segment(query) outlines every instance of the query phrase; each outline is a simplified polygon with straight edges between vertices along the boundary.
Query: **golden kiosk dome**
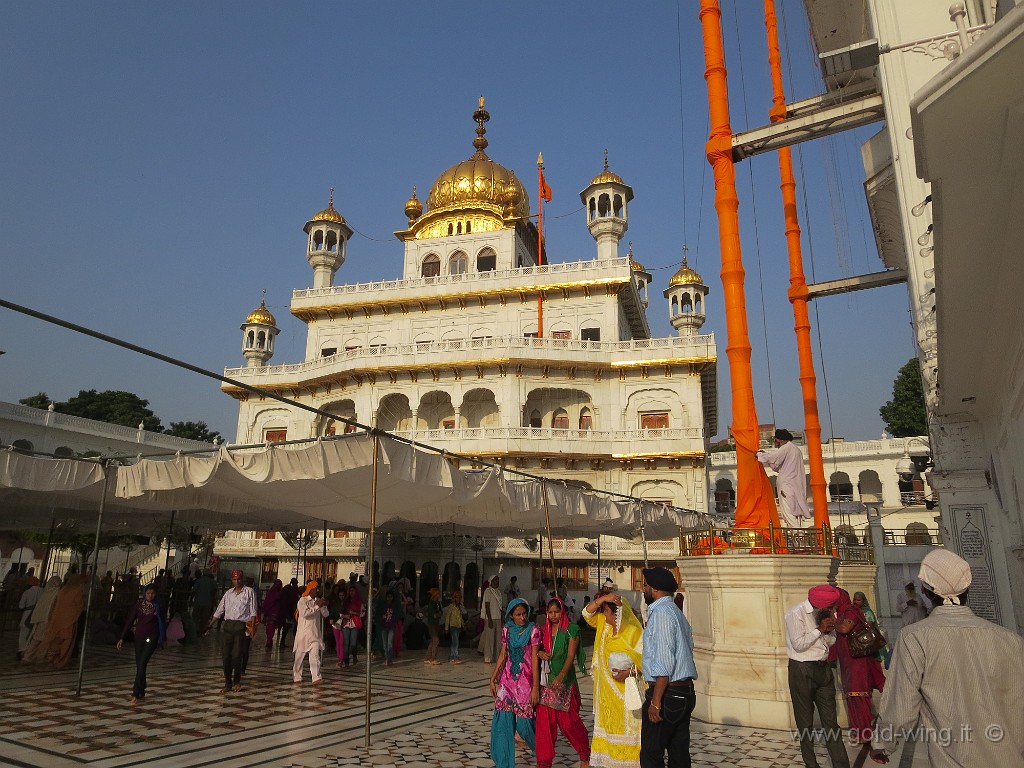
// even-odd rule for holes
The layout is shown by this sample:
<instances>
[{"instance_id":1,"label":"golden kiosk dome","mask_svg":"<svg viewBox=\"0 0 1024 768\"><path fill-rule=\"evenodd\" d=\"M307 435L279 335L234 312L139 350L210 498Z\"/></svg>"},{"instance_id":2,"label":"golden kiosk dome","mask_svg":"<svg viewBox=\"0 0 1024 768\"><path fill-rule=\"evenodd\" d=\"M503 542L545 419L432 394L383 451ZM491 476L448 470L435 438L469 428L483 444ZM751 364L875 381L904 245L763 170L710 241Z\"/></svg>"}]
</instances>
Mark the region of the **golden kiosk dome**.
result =
<instances>
[{"instance_id":1,"label":"golden kiosk dome","mask_svg":"<svg viewBox=\"0 0 1024 768\"><path fill-rule=\"evenodd\" d=\"M345 223L343 216L333 208L333 187L330 189L329 204L327 208L316 213L311 219L312 222L319 221L329 221L339 223Z\"/></svg>"},{"instance_id":2,"label":"golden kiosk dome","mask_svg":"<svg viewBox=\"0 0 1024 768\"><path fill-rule=\"evenodd\" d=\"M591 185L607 183L617 183L628 187L621 176L610 170L608 165L607 150L605 150L604 165L603 170L591 180Z\"/></svg>"},{"instance_id":3,"label":"golden kiosk dome","mask_svg":"<svg viewBox=\"0 0 1024 768\"><path fill-rule=\"evenodd\" d=\"M260 306L248 314L245 324L257 324L276 327L276 320L270 311L266 307L264 298Z\"/></svg>"},{"instance_id":4,"label":"golden kiosk dome","mask_svg":"<svg viewBox=\"0 0 1024 768\"><path fill-rule=\"evenodd\" d=\"M484 108L482 96L479 105L473 116L478 125L473 143L476 151L471 157L452 166L439 175L431 188L426 200L428 216L468 209L487 208L504 218L525 217L530 216L530 202L524 186L512 171L490 159L484 151L489 142L484 138L485 129L482 125L491 118Z\"/></svg>"},{"instance_id":5,"label":"golden kiosk dome","mask_svg":"<svg viewBox=\"0 0 1024 768\"><path fill-rule=\"evenodd\" d=\"M669 287L684 284L693 284L704 285L703 281L700 275L688 266L685 253L684 253L682 265L669 281Z\"/></svg>"}]
</instances>

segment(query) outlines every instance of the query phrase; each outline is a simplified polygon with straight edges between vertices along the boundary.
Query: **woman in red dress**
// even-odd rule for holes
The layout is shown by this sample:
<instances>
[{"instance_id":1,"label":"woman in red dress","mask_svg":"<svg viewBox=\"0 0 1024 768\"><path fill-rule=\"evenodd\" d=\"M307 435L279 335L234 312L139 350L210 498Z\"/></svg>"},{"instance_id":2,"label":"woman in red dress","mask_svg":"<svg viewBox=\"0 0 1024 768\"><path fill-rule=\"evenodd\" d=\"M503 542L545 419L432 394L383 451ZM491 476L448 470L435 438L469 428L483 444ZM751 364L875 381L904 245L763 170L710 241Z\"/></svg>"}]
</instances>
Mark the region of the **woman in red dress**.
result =
<instances>
[{"instance_id":1,"label":"woman in red dress","mask_svg":"<svg viewBox=\"0 0 1024 768\"><path fill-rule=\"evenodd\" d=\"M879 659L874 655L855 657L850 655L848 640L849 634L862 629L869 623L861 609L852 603L848 591L840 589L841 596L836 606L836 623L837 641L832 647L835 658L838 659L852 740L856 743L864 744L870 750L873 716L871 708L871 696L873 690L883 691L885 678ZM877 758L872 754L872 760Z\"/></svg>"}]
</instances>

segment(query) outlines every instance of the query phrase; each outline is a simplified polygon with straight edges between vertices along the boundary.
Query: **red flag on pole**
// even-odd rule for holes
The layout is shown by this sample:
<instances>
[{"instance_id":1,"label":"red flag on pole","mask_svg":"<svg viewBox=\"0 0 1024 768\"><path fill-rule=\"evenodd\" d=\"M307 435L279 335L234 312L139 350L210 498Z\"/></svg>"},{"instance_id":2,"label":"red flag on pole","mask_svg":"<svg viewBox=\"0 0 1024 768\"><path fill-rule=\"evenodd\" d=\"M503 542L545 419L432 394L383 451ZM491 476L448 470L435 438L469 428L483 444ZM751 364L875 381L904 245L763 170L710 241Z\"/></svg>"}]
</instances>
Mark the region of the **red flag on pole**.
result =
<instances>
[{"instance_id":1,"label":"red flag on pole","mask_svg":"<svg viewBox=\"0 0 1024 768\"><path fill-rule=\"evenodd\" d=\"M543 172L543 168L539 169L540 192L541 198L546 202L550 202L552 199L552 192L550 187L546 182Z\"/></svg>"}]
</instances>

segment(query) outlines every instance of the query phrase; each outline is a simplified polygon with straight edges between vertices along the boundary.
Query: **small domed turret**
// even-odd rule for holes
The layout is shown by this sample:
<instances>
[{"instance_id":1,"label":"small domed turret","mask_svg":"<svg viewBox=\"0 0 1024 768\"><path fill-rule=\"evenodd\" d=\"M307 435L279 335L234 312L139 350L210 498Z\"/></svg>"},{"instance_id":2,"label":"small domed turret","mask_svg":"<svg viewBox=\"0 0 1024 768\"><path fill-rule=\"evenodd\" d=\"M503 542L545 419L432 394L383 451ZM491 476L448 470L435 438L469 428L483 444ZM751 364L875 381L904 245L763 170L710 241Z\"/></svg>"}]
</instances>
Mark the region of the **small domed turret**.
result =
<instances>
[{"instance_id":1,"label":"small domed turret","mask_svg":"<svg viewBox=\"0 0 1024 768\"><path fill-rule=\"evenodd\" d=\"M354 231L348 226L343 217L333 206L333 186L330 190L329 204L327 208L315 214L303 227L308 236L307 247L307 260L314 271L314 288L325 288L331 286L335 274L345 260L347 241Z\"/></svg>"},{"instance_id":2,"label":"small domed turret","mask_svg":"<svg viewBox=\"0 0 1024 768\"><path fill-rule=\"evenodd\" d=\"M587 225L591 234L597 242L597 260L618 258L618 245L628 228L628 216L627 205L633 198L633 190L620 176L609 169L606 149L603 169L579 195L587 210Z\"/></svg>"},{"instance_id":3,"label":"small domed turret","mask_svg":"<svg viewBox=\"0 0 1024 768\"><path fill-rule=\"evenodd\" d=\"M264 290L264 296L259 307L249 313L245 321L240 327L243 332L243 355L246 359L248 367L258 367L266 365L273 354L274 339L279 333L274 316L266 307Z\"/></svg>"},{"instance_id":4,"label":"small domed turret","mask_svg":"<svg viewBox=\"0 0 1024 768\"><path fill-rule=\"evenodd\" d=\"M709 291L699 274L688 266L686 254L687 247L683 246L683 258L681 268L670 278L669 286L664 292L664 297L669 300L670 322L681 336L695 334L705 322L705 299Z\"/></svg>"}]
</instances>

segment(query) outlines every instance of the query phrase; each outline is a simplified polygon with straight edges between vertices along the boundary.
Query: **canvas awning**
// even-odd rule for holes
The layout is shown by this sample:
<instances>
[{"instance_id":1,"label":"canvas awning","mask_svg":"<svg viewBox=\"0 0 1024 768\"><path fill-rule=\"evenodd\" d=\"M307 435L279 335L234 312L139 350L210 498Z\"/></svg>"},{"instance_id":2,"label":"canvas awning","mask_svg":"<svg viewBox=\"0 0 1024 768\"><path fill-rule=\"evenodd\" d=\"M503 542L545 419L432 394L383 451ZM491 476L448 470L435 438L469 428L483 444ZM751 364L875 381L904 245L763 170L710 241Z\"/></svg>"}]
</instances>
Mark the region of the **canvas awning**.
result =
<instances>
[{"instance_id":1,"label":"canvas awning","mask_svg":"<svg viewBox=\"0 0 1024 768\"><path fill-rule=\"evenodd\" d=\"M333 439L231 450L224 446L207 454L179 455L164 459L143 458L128 466L104 466L78 460L29 457L10 450L0 452L0 527L46 529L53 509L72 512L96 509L103 491L105 470L112 473L104 511L105 529L150 531L173 510L177 523L240 530L274 530L329 525L350 530L369 530L372 494L373 437L360 433ZM643 529L647 539L675 537L679 528L699 526L701 516L695 512L518 475L495 467L473 470L458 470L447 457L382 435L380 441L377 490L377 529L415 533L434 532L441 526L456 532L513 535L545 529L545 491L552 534L565 536L612 535L635 537Z\"/></svg>"}]
</instances>

